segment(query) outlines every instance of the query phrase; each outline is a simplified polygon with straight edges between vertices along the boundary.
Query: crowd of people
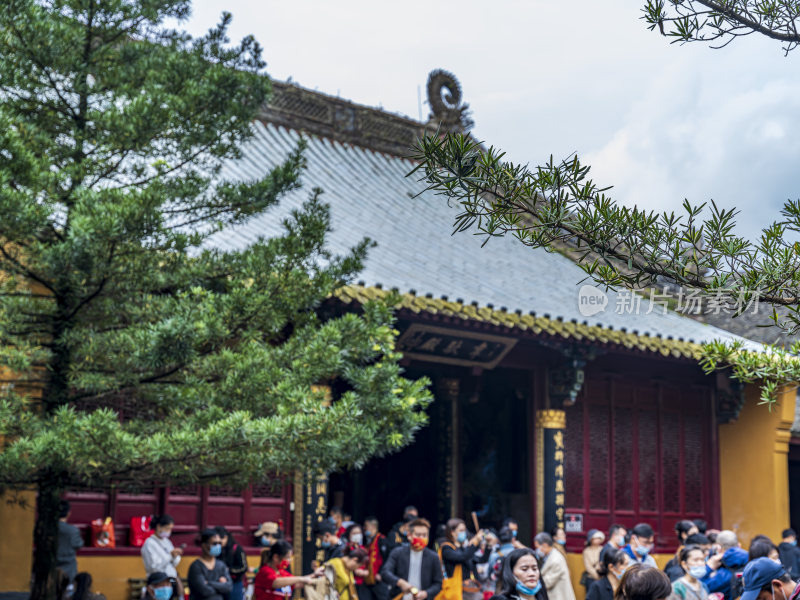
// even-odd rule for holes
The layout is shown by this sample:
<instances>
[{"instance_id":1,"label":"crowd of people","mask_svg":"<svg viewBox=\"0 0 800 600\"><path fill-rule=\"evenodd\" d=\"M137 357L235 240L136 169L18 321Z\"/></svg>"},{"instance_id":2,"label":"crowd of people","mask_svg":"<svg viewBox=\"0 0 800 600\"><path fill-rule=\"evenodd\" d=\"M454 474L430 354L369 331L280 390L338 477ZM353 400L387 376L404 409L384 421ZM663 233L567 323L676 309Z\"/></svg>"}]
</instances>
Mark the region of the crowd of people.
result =
<instances>
[{"instance_id":1,"label":"crowd of people","mask_svg":"<svg viewBox=\"0 0 800 600\"><path fill-rule=\"evenodd\" d=\"M576 600L566 553L566 534L562 528L536 534L531 548L517 540L519 525L512 517L505 520L499 530L477 528L471 533L466 522L456 517L439 526L431 536L431 524L409 505L402 519L384 537L375 518L369 518L361 525L347 521L340 509L332 509L329 519L316 529L325 557L312 573L298 578L276 567L290 564L291 548L286 544L272 546L256 577L253 600L279 600L303 586L308 600L490 600ZM679 548L661 571L652 555L656 532L645 522L630 528L614 524L607 533L591 529L586 537L580 581L589 600L799 600L800 556L795 531L786 529L779 544L762 535L754 537L747 550L743 549L735 532L710 530L703 521L679 521L675 528Z\"/></svg>"},{"instance_id":2,"label":"crowd of people","mask_svg":"<svg viewBox=\"0 0 800 600\"><path fill-rule=\"evenodd\" d=\"M200 554L188 568L188 596L192 600L287 600L300 589L307 600L576 600L566 553L566 534L562 528L536 534L531 548L518 540L519 524L514 518L506 518L499 530L478 528L476 520L471 533L466 522L455 517L438 526L432 535L430 522L420 516L415 506L407 506L402 519L383 535L377 518L369 517L361 524L353 522L336 507L316 529L321 555L307 574L294 574L292 548L276 524L263 524L255 534L254 542L263 546L259 569L249 569L245 550L224 527L204 529L199 536ZM709 530L703 521L679 521L675 528L679 548L661 571L652 555L656 534L651 526L643 522L630 529L614 524L607 533L594 529L586 535L580 584L585 588L586 600L800 600L800 552L795 531L786 528L778 545L763 534L753 538L745 551L733 530ZM185 591L177 570L186 546L175 547L170 540L175 521L165 514L151 519L152 535L143 543L141 553L147 577L143 600L169 600L183 597ZM77 574L73 556L80 540L73 527L65 523L70 509L65 505L59 531L67 556L59 554L59 566L71 588L64 596L79 600L94 600L89 574ZM255 575L248 588L248 573Z\"/></svg>"}]
</instances>

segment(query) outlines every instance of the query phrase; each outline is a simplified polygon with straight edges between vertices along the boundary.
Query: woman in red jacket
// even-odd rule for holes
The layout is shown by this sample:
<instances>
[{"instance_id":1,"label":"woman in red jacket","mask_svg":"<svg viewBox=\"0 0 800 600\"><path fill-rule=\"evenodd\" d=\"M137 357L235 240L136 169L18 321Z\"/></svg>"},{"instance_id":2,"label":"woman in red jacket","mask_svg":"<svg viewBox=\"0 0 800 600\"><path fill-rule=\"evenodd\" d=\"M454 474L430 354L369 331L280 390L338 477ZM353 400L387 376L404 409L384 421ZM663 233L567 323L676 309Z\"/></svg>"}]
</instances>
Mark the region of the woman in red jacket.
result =
<instances>
[{"instance_id":1,"label":"woman in red jacket","mask_svg":"<svg viewBox=\"0 0 800 600\"><path fill-rule=\"evenodd\" d=\"M283 540L278 540L267 550L262 554L262 563L254 582L254 600L285 600L290 599L294 588L309 584L321 574L322 570L311 575L303 576L293 576L289 570L292 557L292 548L289 543Z\"/></svg>"}]
</instances>

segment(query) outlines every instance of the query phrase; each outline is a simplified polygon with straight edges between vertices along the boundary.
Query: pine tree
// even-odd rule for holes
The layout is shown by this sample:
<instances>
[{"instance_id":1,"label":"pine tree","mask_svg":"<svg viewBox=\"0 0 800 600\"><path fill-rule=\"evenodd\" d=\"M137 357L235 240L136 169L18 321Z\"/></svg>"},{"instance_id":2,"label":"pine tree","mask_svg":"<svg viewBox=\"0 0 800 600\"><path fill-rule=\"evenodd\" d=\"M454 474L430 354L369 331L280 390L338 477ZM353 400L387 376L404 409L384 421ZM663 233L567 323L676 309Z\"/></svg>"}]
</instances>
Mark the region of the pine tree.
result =
<instances>
[{"instance_id":1,"label":"pine tree","mask_svg":"<svg viewBox=\"0 0 800 600\"><path fill-rule=\"evenodd\" d=\"M59 499L66 489L102 486L127 490L151 481L166 484L221 483L242 485L302 468L322 471L361 464L368 458L403 447L425 421L424 409L430 399L424 383L402 378L390 305L375 303L346 314L322 310L337 289L359 272L370 243L366 239L345 256L333 256L324 248L330 214L317 189L284 223L284 235L259 241L241 252L214 251L210 237L274 206L282 194L297 187L304 162L301 146L259 181L225 181L220 170L252 136L251 122L271 91L258 43L250 36L235 46L226 38L230 14L200 39L165 25L187 18L191 6L187 0L9 0L0 15L0 428L0 489L37 491L33 599L55 598L55 558ZM334 401L327 406L317 385L333 383Z\"/></svg>"}]
</instances>

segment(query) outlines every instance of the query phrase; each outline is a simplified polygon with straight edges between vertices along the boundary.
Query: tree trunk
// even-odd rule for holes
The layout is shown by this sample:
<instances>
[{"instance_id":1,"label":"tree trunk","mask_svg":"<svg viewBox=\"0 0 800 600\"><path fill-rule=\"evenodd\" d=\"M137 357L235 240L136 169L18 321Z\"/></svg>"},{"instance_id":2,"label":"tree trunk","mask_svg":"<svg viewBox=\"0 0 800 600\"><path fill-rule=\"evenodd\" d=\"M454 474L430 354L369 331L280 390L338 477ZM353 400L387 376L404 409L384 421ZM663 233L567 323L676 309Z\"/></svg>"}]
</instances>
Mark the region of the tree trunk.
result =
<instances>
[{"instance_id":1,"label":"tree trunk","mask_svg":"<svg viewBox=\"0 0 800 600\"><path fill-rule=\"evenodd\" d=\"M57 478L53 473L50 478L46 476L39 485L36 505L37 509L34 538L33 582L30 600L57 600L57 593L58 581L56 569L57 565L58 525L60 514L61 490Z\"/></svg>"}]
</instances>

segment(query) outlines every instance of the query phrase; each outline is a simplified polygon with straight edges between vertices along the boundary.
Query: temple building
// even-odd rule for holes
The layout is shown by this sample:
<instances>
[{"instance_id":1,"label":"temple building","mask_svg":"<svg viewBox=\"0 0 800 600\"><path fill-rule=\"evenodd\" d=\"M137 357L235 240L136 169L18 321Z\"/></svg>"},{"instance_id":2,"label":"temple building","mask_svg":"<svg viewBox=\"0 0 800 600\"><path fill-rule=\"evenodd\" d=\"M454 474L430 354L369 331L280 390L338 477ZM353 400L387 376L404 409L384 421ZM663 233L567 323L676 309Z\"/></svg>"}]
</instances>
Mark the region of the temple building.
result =
<instances>
[{"instance_id":1,"label":"temple building","mask_svg":"<svg viewBox=\"0 0 800 600\"><path fill-rule=\"evenodd\" d=\"M117 527L117 549L84 549L79 555L79 568L94 573L96 588L113 600L128 597L128 579L145 575L136 548L126 546L130 521L138 516L166 512L176 518L174 543L188 542L190 551L199 527L224 524L248 549L255 566L259 557L252 535L262 521L280 521L305 563L315 551L310 531L326 505L340 505L357 520L375 514L386 532L410 503L434 523L476 512L482 524L495 527L508 515L519 520L522 541L529 544L537 531L567 525L569 561L576 590L580 598L581 553L588 529L648 522L656 529L656 551L662 559L675 550L674 524L681 519L705 518L711 527L736 528L744 542L760 532L778 540L781 529L790 526L788 460L796 394L788 392L771 411L758 405L759 388L740 385L721 372L706 376L698 364L702 343L717 339L729 341L745 339L727 330L671 311L663 299L591 287L568 249L532 250L510 238L484 240L469 233L450 235L458 209L409 176L411 146L423 132L467 128L471 123L456 80L439 70L428 79L430 119L422 122L284 83L274 82L274 95L254 125L257 134L226 175L255 178L285 158L303 136L309 143L302 189L290 193L277 208L215 238L220 249L236 249L280 231L282 217L302 203L314 187L322 188L333 213L329 249L341 254L367 236L375 242L359 279L342 290L323 310L355 311L362 302L395 291L400 295L397 328L407 376L430 378L436 398L430 409L430 422L412 445L393 455L371 461L359 471L328 474L327 480L306 479L293 486L257 486L244 491L206 487L144 490L136 496L98 491L72 494L73 522L85 528L92 519L112 517ZM0 541L0 565L7 559L11 543L17 556L23 539ZM15 570L26 573L23 558L17 558ZM758 352L760 344L747 340L748 348ZM192 560L184 559L183 574Z\"/></svg>"}]
</instances>

